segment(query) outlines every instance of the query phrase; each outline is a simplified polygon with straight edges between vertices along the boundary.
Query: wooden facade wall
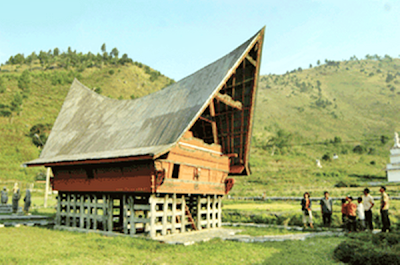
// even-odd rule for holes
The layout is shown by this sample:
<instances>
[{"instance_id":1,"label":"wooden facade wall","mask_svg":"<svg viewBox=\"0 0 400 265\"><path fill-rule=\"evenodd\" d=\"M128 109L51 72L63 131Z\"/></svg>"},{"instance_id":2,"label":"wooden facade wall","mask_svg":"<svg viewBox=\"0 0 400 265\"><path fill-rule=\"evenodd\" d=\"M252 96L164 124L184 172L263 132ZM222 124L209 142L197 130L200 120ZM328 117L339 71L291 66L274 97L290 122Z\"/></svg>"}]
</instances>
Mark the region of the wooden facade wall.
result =
<instances>
[{"instance_id":1,"label":"wooden facade wall","mask_svg":"<svg viewBox=\"0 0 400 265\"><path fill-rule=\"evenodd\" d=\"M54 189L63 192L122 192L186 194L210 194L225 195L225 181L229 172L229 158L221 153L221 146L214 144L210 145L203 142L202 140L194 138L191 132L187 132L174 148L167 154L156 160L134 161L131 162L85 165L62 166L52 167L54 178L53 183ZM180 168L174 176L174 166ZM156 180L160 172L162 176L162 180Z\"/></svg>"},{"instance_id":2,"label":"wooden facade wall","mask_svg":"<svg viewBox=\"0 0 400 265\"><path fill-rule=\"evenodd\" d=\"M127 163L119 163L104 165L88 165L84 166L54 167L52 168L54 177L53 185L55 190L62 191L91 192L152 192L152 175L154 178L154 166L153 161L136 161L129 164Z\"/></svg>"}]
</instances>

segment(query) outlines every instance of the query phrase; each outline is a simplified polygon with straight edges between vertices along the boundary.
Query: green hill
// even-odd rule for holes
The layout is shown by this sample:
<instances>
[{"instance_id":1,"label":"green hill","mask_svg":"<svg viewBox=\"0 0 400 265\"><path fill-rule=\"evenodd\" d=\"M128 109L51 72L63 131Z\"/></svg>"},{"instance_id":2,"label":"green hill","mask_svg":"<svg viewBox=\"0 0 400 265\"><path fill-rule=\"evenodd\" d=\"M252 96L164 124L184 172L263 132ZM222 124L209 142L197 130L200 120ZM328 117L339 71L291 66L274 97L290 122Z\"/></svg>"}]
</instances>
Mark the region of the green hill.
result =
<instances>
[{"instance_id":1,"label":"green hill","mask_svg":"<svg viewBox=\"0 0 400 265\"><path fill-rule=\"evenodd\" d=\"M283 194L290 195L300 194L306 189L316 190L332 189L336 186L357 186L386 180L384 168L389 161L388 152L392 144L393 132L400 131L399 115L400 105L400 59L371 57L365 60L354 59L340 62L328 61L323 65L308 69L299 69L283 75L266 75L260 77L257 100L250 162L253 173L250 177L237 177L232 195L260 195L265 192L269 195ZM119 58L112 53L99 55L77 53L70 50L60 55L50 51L39 58L32 56L31 60L17 55L1 66L0 77L0 169L2 181L13 180L32 181L43 168L21 168L21 163L37 157L63 102L73 78L77 78L85 85L106 96L119 99L128 99L143 96L163 88L174 81L147 66L133 61L126 56ZM316 167L316 159L321 160L322 168ZM333 160L332 155L336 154L340 157Z\"/></svg>"},{"instance_id":2,"label":"green hill","mask_svg":"<svg viewBox=\"0 0 400 265\"><path fill-rule=\"evenodd\" d=\"M393 143L393 133L400 130L399 112L400 108L400 60L387 57L383 59L353 60L340 62L328 61L323 65L305 70L299 69L283 75L274 75L262 76L259 84L254 127L252 157L251 161L253 172L251 179L237 179L238 184L232 194L281 194L300 194L307 189L331 189L335 186L350 186L367 185L371 182L379 182L386 181L386 173L383 169L389 161L389 150ZM316 167L316 158L322 162L322 168ZM340 159L333 159L333 154L337 154Z\"/></svg>"},{"instance_id":3,"label":"green hill","mask_svg":"<svg viewBox=\"0 0 400 265\"><path fill-rule=\"evenodd\" d=\"M0 180L9 180L32 181L43 168L21 168L22 163L39 157L42 143L46 140L49 132L57 116L65 97L74 78L78 78L83 84L97 92L109 97L119 99L129 99L143 96L161 89L174 81L164 76L157 71L145 65L133 61L126 56L119 59L114 56L101 56L90 59L93 55L73 52L55 55L49 51L45 60L36 57L32 60L26 58L22 59L18 56L11 57L8 62L0 67L0 150ZM40 136L40 141L35 135ZM21 59L15 61L16 57Z\"/></svg>"}]
</instances>

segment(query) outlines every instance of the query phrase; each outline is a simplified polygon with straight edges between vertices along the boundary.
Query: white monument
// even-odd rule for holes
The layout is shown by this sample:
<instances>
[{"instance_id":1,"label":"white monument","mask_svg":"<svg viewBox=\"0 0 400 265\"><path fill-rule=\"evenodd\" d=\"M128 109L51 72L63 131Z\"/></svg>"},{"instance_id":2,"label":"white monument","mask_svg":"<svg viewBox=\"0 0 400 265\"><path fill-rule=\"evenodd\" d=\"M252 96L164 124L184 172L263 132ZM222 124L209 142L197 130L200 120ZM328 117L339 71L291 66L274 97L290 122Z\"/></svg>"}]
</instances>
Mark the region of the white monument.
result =
<instances>
[{"instance_id":1,"label":"white monument","mask_svg":"<svg viewBox=\"0 0 400 265\"><path fill-rule=\"evenodd\" d=\"M387 164L386 171L387 171L388 181L391 182L400 182L400 145L399 136L397 132L395 132L394 141L394 145L390 150L390 164Z\"/></svg>"}]
</instances>

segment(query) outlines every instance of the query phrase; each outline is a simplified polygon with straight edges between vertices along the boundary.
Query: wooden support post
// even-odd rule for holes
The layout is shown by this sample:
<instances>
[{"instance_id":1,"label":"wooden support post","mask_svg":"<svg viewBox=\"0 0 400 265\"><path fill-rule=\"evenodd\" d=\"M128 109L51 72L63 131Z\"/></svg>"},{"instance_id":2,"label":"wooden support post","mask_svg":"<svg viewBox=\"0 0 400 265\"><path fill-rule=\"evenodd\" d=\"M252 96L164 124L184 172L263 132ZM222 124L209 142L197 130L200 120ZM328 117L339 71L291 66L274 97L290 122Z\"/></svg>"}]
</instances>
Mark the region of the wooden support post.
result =
<instances>
[{"instance_id":1,"label":"wooden support post","mask_svg":"<svg viewBox=\"0 0 400 265\"><path fill-rule=\"evenodd\" d=\"M163 208L162 226L162 235L167 235L168 216L168 202L169 196L167 193L164 197Z\"/></svg>"},{"instance_id":2,"label":"wooden support post","mask_svg":"<svg viewBox=\"0 0 400 265\"><path fill-rule=\"evenodd\" d=\"M156 236L155 222L156 220L156 201L155 194L151 194L149 198L150 208L150 237L152 237L152 238Z\"/></svg>"},{"instance_id":3,"label":"wooden support post","mask_svg":"<svg viewBox=\"0 0 400 265\"><path fill-rule=\"evenodd\" d=\"M61 199L62 193L59 193L57 197L57 204L56 221L56 225L60 226L61 224Z\"/></svg>"},{"instance_id":4,"label":"wooden support post","mask_svg":"<svg viewBox=\"0 0 400 265\"><path fill-rule=\"evenodd\" d=\"M217 209L217 196L218 195L214 194L212 202L213 206L212 207L212 227L215 228L216 228L216 222L217 220L216 215L218 210Z\"/></svg>"},{"instance_id":5,"label":"wooden support post","mask_svg":"<svg viewBox=\"0 0 400 265\"><path fill-rule=\"evenodd\" d=\"M124 202L122 197L120 197L118 198L119 204L119 211L118 224L118 228L119 228L123 229L124 225L124 216L123 212L124 214L124 210L123 208Z\"/></svg>"},{"instance_id":6,"label":"wooden support post","mask_svg":"<svg viewBox=\"0 0 400 265\"><path fill-rule=\"evenodd\" d=\"M67 195L67 199L66 212L66 226L68 226L69 228L70 224L70 205L71 201L70 198L71 194L69 193L65 194Z\"/></svg>"},{"instance_id":7,"label":"wooden support post","mask_svg":"<svg viewBox=\"0 0 400 265\"><path fill-rule=\"evenodd\" d=\"M97 226L98 210L98 199L96 194L92 195L95 197L93 198L94 200L95 205L94 210L94 216L93 223L94 221L93 226L93 230L97 230Z\"/></svg>"},{"instance_id":8,"label":"wooden support post","mask_svg":"<svg viewBox=\"0 0 400 265\"><path fill-rule=\"evenodd\" d=\"M181 233L187 232L186 231L186 202L185 195L182 195L181 212L182 216L181 217Z\"/></svg>"},{"instance_id":9,"label":"wooden support post","mask_svg":"<svg viewBox=\"0 0 400 265\"><path fill-rule=\"evenodd\" d=\"M207 219L206 217L207 223L207 227L208 229L211 228L210 219L210 213L211 215L210 206L211 206L210 195L207 195Z\"/></svg>"},{"instance_id":10,"label":"wooden support post","mask_svg":"<svg viewBox=\"0 0 400 265\"><path fill-rule=\"evenodd\" d=\"M201 219L202 219L201 216L201 198L199 194L197 197L197 208L196 206L197 214L197 223L196 225L198 230L202 230Z\"/></svg>"},{"instance_id":11,"label":"wooden support post","mask_svg":"<svg viewBox=\"0 0 400 265\"><path fill-rule=\"evenodd\" d=\"M92 216L91 209L92 205L91 202L91 198L89 194L86 194L85 197L86 198L85 203L87 209L87 213L85 214L86 218L86 229L89 230L90 230L91 226L91 220Z\"/></svg>"},{"instance_id":12,"label":"wooden support post","mask_svg":"<svg viewBox=\"0 0 400 265\"><path fill-rule=\"evenodd\" d=\"M107 218L108 216L108 231L111 232L113 231L113 208L114 204L113 199L111 195L108 195L108 213Z\"/></svg>"},{"instance_id":13,"label":"wooden support post","mask_svg":"<svg viewBox=\"0 0 400 265\"><path fill-rule=\"evenodd\" d=\"M128 205L126 195L124 194L122 199L123 209L123 230L124 234L128 234Z\"/></svg>"},{"instance_id":14,"label":"wooden support post","mask_svg":"<svg viewBox=\"0 0 400 265\"><path fill-rule=\"evenodd\" d=\"M107 204L108 206L107 202L106 198L107 198L105 194L103 194L102 199L102 209L103 213L102 220L102 227L103 231L107 231L107 215L108 217Z\"/></svg>"},{"instance_id":15,"label":"wooden support post","mask_svg":"<svg viewBox=\"0 0 400 265\"><path fill-rule=\"evenodd\" d=\"M171 221L172 225L171 232L172 234L176 233L176 212L177 198L176 193L174 193L172 199L172 219Z\"/></svg>"},{"instance_id":16,"label":"wooden support post","mask_svg":"<svg viewBox=\"0 0 400 265\"><path fill-rule=\"evenodd\" d=\"M128 198L128 202L130 211L130 234L132 235L136 234L136 225L134 220L135 216L134 203L134 198L131 194Z\"/></svg>"},{"instance_id":17,"label":"wooden support post","mask_svg":"<svg viewBox=\"0 0 400 265\"><path fill-rule=\"evenodd\" d=\"M77 227L77 198L76 194L71 194L72 208L72 222L71 226L73 227Z\"/></svg>"},{"instance_id":18,"label":"wooden support post","mask_svg":"<svg viewBox=\"0 0 400 265\"><path fill-rule=\"evenodd\" d=\"M47 207L48 195L49 190L50 176L50 172L51 168L49 167L47 167L46 180L45 194L44 201L44 205L45 209Z\"/></svg>"},{"instance_id":19,"label":"wooden support post","mask_svg":"<svg viewBox=\"0 0 400 265\"><path fill-rule=\"evenodd\" d=\"M218 196L218 223L217 227L222 227L222 196Z\"/></svg>"},{"instance_id":20,"label":"wooden support post","mask_svg":"<svg viewBox=\"0 0 400 265\"><path fill-rule=\"evenodd\" d=\"M84 194L80 194L80 223L79 227L83 229L84 227Z\"/></svg>"}]
</instances>

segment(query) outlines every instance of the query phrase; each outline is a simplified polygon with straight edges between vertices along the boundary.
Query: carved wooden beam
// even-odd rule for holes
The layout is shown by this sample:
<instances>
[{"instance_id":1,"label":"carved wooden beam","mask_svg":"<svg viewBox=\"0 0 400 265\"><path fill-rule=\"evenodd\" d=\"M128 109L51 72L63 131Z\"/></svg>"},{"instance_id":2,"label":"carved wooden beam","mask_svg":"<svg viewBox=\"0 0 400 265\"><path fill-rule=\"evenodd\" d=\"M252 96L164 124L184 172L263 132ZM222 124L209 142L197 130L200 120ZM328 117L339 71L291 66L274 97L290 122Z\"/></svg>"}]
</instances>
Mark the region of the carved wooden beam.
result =
<instances>
[{"instance_id":1,"label":"carved wooden beam","mask_svg":"<svg viewBox=\"0 0 400 265\"><path fill-rule=\"evenodd\" d=\"M233 108L235 108L239 110L242 110L243 107L241 102L237 101L236 101L229 96L230 95L217 93L215 99Z\"/></svg>"},{"instance_id":2,"label":"carved wooden beam","mask_svg":"<svg viewBox=\"0 0 400 265\"><path fill-rule=\"evenodd\" d=\"M202 116L199 116L199 120L200 119L207 122L212 124L214 121L209 119Z\"/></svg>"},{"instance_id":3,"label":"carved wooden beam","mask_svg":"<svg viewBox=\"0 0 400 265\"><path fill-rule=\"evenodd\" d=\"M209 105L210 111L210 115L212 116L213 120L212 124L211 122L212 128L214 143L218 144L218 135L217 126L215 120L215 111L214 100L211 100L210 107Z\"/></svg>"},{"instance_id":4,"label":"carved wooden beam","mask_svg":"<svg viewBox=\"0 0 400 265\"><path fill-rule=\"evenodd\" d=\"M252 64L256 67L257 65L256 59L255 61L249 54L247 54L246 59Z\"/></svg>"}]
</instances>

